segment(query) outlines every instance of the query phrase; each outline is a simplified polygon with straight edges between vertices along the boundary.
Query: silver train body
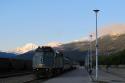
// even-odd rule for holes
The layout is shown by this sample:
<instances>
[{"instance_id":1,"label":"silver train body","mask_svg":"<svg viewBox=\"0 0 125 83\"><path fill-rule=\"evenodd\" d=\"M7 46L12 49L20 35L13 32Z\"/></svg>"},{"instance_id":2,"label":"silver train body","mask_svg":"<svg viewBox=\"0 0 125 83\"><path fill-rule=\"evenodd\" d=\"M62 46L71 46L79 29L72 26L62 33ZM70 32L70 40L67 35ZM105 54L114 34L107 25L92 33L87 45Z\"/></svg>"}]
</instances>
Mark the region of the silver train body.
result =
<instances>
[{"instance_id":1,"label":"silver train body","mask_svg":"<svg viewBox=\"0 0 125 83\"><path fill-rule=\"evenodd\" d=\"M43 47L39 47L37 48L33 57L33 61L32 59L33 63L32 61L33 65L32 66L35 73L38 77L42 77L51 76L58 74L64 71L65 70L71 69L72 68L72 64L71 60L68 60L70 59L64 57L62 53L57 51L50 47L45 46Z\"/></svg>"}]
</instances>

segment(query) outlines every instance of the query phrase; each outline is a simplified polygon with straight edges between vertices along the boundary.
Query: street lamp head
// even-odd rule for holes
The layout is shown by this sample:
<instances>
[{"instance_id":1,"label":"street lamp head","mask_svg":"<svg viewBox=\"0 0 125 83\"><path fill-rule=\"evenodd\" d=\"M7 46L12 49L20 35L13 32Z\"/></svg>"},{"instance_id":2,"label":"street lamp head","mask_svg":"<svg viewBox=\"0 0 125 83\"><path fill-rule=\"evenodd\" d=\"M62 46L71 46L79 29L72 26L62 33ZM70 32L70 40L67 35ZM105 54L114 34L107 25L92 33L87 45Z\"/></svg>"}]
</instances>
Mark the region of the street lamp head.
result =
<instances>
[{"instance_id":1,"label":"street lamp head","mask_svg":"<svg viewBox=\"0 0 125 83\"><path fill-rule=\"evenodd\" d=\"M96 13L97 13L101 10L92 10Z\"/></svg>"}]
</instances>

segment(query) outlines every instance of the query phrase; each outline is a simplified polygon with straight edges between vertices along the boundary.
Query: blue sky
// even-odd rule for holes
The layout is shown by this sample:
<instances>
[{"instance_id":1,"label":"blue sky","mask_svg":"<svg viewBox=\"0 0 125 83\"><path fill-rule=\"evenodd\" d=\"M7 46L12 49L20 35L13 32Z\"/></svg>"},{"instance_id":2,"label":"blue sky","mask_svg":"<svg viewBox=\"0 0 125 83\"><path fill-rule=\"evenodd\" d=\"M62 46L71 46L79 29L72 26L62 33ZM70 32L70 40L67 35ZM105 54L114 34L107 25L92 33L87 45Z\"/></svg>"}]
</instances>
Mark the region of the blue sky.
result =
<instances>
[{"instance_id":1,"label":"blue sky","mask_svg":"<svg viewBox=\"0 0 125 83\"><path fill-rule=\"evenodd\" d=\"M125 0L0 0L0 50L6 50L14 48L22 45L28 43L44 44L50 42L55 41L65 43L63 42L68 42L74 40L79 39L85 36L86 36L90 35L88 34L95 31L95 15L93 11L92 10L97 8L101 10L99 14L99 28L110 24L123 23L125 22L125 17L124 19L125 13L124 9L125 7Z\"/></svg>"}]
</instances>

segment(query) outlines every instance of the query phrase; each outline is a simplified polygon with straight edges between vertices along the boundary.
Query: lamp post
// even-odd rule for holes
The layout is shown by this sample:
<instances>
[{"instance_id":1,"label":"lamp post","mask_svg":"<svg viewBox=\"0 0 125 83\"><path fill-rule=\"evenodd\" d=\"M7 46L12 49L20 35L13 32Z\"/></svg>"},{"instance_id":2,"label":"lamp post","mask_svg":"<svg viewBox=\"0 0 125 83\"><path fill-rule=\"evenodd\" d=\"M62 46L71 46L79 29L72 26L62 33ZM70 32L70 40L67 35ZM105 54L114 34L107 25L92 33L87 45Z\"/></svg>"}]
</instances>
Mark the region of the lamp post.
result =
<instances>
[{"instance_id":1,"label":"lamp post","mask_svg":"<svg viewBox=\"0 0 125 83\"><path fill-rule=\"evenodd\" d=\"M87 67L87 71L89 71L90 65L90 49L88 47L88 53L87 60L88 62Z\"/></svg>"},{"instance_id":2,"label":"lamp post","mask_svg":"<svg viewBox=\"0 0 125 83\"><path fill-rule=\"evenodd\" d=\"M92 35L90 35L90 68L92 71Z\"/></svg>"},{"instance_id":3,"label":"lamp post","mask_svg":"<svg viewBox=\"0 0 125 83\"><path fill-rule=\"evenodd\" d=\"M96 16L96 80L98 80L98 37L97 24L97 15L100 10L92 10L95 12Z\"/></svg>"}]
</instances>

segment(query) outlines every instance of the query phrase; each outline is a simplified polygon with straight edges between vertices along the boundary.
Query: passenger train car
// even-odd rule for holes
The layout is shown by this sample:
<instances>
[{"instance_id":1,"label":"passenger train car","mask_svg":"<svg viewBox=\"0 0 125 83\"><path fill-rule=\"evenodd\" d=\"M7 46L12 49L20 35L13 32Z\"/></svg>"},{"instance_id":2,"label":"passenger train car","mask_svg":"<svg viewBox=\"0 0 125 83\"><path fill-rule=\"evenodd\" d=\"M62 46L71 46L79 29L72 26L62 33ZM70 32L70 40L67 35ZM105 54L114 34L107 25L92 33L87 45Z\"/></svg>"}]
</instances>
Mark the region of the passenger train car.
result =
<instances>
[{"instance_id":1,"label":"passenger train car","mask_svg":"<svg viewBox=\"0 0 125 83\"><path fill-rule=\"evenodd\" d=\"M26 59L25 57L18 55L18 56L14 54L10 53L0 52L0 73L14 72L25 71L32 71L32 60L30 59Z\"/></svg>"},{"instance_id":2,"label":"passenger train car","mask_svg":"<svg viewBox=\"0 0 125 83\"><path fill-rule=\"evenodd\" d=\"M33 57L33 62L32 62L33 64L33 68L34 72L37 76L38 77L45 77L45 76L49 77L62 72L65 70L71 69L72 67L72 65L71 60L70 60L67 58L63 56L63 53L53 49L53 48L46 46L42 46L44 47L39 47L37 48Z\"/></svg>"}]
</instances>

